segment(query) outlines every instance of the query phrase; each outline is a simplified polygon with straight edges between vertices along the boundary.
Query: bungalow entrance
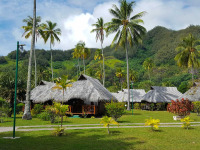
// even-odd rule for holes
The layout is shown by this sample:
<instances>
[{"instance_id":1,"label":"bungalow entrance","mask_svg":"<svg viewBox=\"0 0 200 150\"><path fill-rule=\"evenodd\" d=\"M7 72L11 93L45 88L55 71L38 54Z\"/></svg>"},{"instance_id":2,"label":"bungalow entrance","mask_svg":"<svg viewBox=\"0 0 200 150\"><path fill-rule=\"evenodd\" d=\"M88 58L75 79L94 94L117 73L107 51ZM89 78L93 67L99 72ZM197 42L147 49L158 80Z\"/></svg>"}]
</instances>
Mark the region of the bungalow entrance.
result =
<instances>
[{"instance_id":1,"label":"bungalow entrance","mask_svg":"<svg viewBox=\"0 0 200 150\"><path fill-rule=\"evenodd\" d=\"M77 114L81 114L79 115L84 114L93 114L93 115L97 114L97 106L93 105L85 105L83 100L79 99L72 99L68 101L69 109L69 113L74 115Z\"/></svg>"}]
</instances>

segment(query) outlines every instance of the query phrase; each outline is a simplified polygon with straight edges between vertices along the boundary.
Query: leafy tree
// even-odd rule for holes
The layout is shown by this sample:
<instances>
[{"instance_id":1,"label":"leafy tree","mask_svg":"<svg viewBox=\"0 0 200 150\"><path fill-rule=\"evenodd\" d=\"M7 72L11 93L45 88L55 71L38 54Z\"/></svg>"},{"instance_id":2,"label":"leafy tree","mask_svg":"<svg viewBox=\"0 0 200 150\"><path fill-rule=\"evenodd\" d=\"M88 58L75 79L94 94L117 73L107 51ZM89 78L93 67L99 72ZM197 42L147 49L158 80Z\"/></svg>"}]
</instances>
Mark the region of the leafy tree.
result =
<instances>
[{"instance_id":1,"label":"leafy tree","mask_svg":"<svg viewBox=\"0 0 200 150\"><path fill-rule=\"evenodd\" d=\"M123 90L122 85L123 82L123 78L125 75L124 69L123 71L121 68L118 68L115 74L118 79L119 77L121 86L121 92Z\"/></svg>"},{"instance_id":2,"label":"leafy tree","mask_svg":"<svg viewBox=\"0 0 200 150\"><path fill-rule=\"evenodd\" d=\"M22 119L28 120L32 119L30 109L30 98L31 84L31 80L32 64L32 51L34 50L35 46L35 35L36 31L35 33L36 29L36 0L34 0L33 15L33 22L32 35L31 46L29 59L28 72L27 86L26 95L25 107L23 117L22 115Z\"/></svg>"},{"instance_id":3,"label":"leafy tree","mask_svg":"<svg viewBox=\"0 0 200 150\"><path fill-rule=\"evenodd\" d=\"M159 128L159 125L160 125L160 120L159 119L153 119L154 118L146 119L146 121L145 121L145 126L151 126L151 129L154 131L155 129L157 130ZM154 128L156 128L154 129Z\"/></svg>"},{"instance_id":4,"label":"leafy tree","mask_svg":"<svg viewBox=\"0 0 200 150\"><path fill-rule=\"evenodd\" d=\"M196 112L198 116L200 113L200 101L194 101L196 102L192 102L193 106L194 113L195 112Z\"/></svg>"},{"instance_id":5,"label":"leafy tree","mask_svg":"<svg viewBox=\"0 0 200 150\"><path fill-rule=\"evenodd\" d=\"M73 58L77 58L78 60L78 64L79 76L80 74L80 69L79 58L81 58L81 51L79 43L78 45L77 43L74 50L73 48L73 54L72 52Z\"/></svg>"},{"instance_id":6,"label":"leafy tree","mask_svg":"<svg viewBox=\"0 0 200 150\"><path fill-rule=\"evenodd\" d=\"M4 64L8 62L7 61L4 56L0 56L0 64Z\"/></svg>"},{"instance_id":7,"label":"leafy tree","mask_svg":"<svg viewBox=\"0 0 200 150\"><path fill-rule=\"evenodd\" d=\"M98 18L98 21L94 24L91 25L95 27L96 28L91 31L92 32L96 32L96 41L100 40L101 44L102 55L103 63L103 86L105 86L105 72L104 61L105 57L104 59L103 47L104 35L105 26L104 28L104 21L102 17Z\"/></svg>"},{"instance_id":8,"label":"leafy tree","mask_svg":"<svg viewBox=\"0 0 200 150\"><path fill-rule=\"evenodd\" d=\"M106 23L107 28L106 30L108 35L112 33L117 32L112 42L111 46L115 46L113 45L116 44L116 48L119 46L123 47L126 51L127 71L127 78L128 98L128 105L127 109L130 110L130 97L129 78L129 71L128 54L128 50L127 48L128 42L130 47L132 47L135 42L137 44L141 42L142 36L143 35L146 33L146 29L142 26L139 24L144 22L142 21L144 20L140 19L144 14L146 12L141 12L131 17L132 16L130 16L133 11L132 7L135 3L134 1L130 2L130 3L125 0L120 0L120 5L119 9L116 5L113 5L113 9L110 9L110 13L116 18L113 18L111 22Z\"/></svg>"},{"instance_id":9,"label":"leafy tree","mask_svg":"<svg viewBox=\"0 0 200 150\"><path fill-rule=\"evenodd\" d=\"M55 40L59 42L60 42L60 37L59 39L58 35L61 35L61 31L60 28L56 28L57 24L58 23L53 23L50 21L46 21L47 23L43 25L45 27L43 33L44 38L45 40L45 44L48 40L49 39L50 39L50 43L51 57L51 64L52 78L53 81L53 63L52 65L53 61L52 50L51 45L55 46L53 45L55 45Z\"/></svg>"},{"instance_id":10,"label":"leafy tree","mask_svg":"<svg viewBox=\"0 0 200 150\"><path fill-rule=\"evenodd\" d=\"M143 67L147 70L148 70L149 79L151 82L150 71L153 67L154 66L153 59L149 58L145 59L145 61L143 63Z\"/></svg>"},{"instance_id":11,"label":"leafy tree","mask_svg":"<svg viewBox=\"0 0 200 150\"><path fill-rule=\"evenodd\" d=\"M111 124L115 124L118 125L118 124L112 117L104 116L105 117L101 118L101 122L99 123L104 124L105 127L107 127L108 134L110 134L109 127Z\"/></svg>"},{"instance_id":12,"label":"leafy tree","mask_svg":"<svg viewBox=\"0 0 200 150\"><path fill-rule=\"evenodd\" d=\"M200 50L199 52L200 47L199 43L200 41L195 38L192 34L189 34L187 37L183 38L181 42L177 48L176 47L176 51L179 53L175 56L175 60L177 61L177 65L180 67L186 67L191 69L192 77L192 81L194 84L194 68L196 68L200 67L200 63L198 59L199 57L200 59Z\"/></svg>"}]
</instances>

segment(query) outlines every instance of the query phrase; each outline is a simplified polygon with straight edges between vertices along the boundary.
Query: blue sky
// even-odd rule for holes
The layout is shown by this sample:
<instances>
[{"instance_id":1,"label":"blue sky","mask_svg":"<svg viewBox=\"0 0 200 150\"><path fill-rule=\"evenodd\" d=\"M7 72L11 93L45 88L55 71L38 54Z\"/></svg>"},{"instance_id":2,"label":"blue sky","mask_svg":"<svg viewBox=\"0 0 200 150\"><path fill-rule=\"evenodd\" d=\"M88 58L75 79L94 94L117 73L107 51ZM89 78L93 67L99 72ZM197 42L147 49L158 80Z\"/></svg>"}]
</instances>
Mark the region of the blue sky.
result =
<instances>
[{"instance_id":1,"label":"blue sky","mask_svg":"<svg viewBox=\"0 0 200 150\"><path fill-rule=\"evenodd\" d=\"M73 48L76 43L81 40L85 41L87 47L100 48L100 43L95 41L95 34L91 34L90 32L92 28L91 25L96 22L97 18L103 17L105 22L110 21L112 17L109 13L108 9L112 8L112 4L118 4L118 0L37 0L37 15L42 17L42 22L45 22L46 20L50 20L57 23L59 28L62 30L62 34L60 37L61 41L60 43L56 43L53 49L58 49L65 50ZM142 11L146 11L148 13L142 18L144 21L144 26L149 30L159 25L170 29L177 30L183 29L187 27L192 24L195 25L200 25L200 0L137 0L134 9L133 13L137 13ZM10 52L16 49L16 44L18 40L22 44L26 44L25 50L30 50L30 43L31 39L26 39L22 37L23 31L20 26L26 25L21 21L26 18L33 15L33 0L0 0L0 56L5 56ZM45 44L40 38L36 44L36 48L49 50L49 43ZM112 35L104 39L104 46L109 46L114 35Z\"/></svg>"}]
</instances>

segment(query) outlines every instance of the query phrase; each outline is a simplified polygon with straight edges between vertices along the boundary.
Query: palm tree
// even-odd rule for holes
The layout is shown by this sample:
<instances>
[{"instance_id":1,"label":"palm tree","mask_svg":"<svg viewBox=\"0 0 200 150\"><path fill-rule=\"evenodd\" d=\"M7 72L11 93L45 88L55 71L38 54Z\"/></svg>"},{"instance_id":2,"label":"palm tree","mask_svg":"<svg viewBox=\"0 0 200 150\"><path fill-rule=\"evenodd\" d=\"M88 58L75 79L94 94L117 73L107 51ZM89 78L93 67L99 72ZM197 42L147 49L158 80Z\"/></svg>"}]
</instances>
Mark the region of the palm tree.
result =
<instances>
[{"instance_id":1,"label":"palm tree","mask_svg":"<svg viewBox=\"0 0 200 150\"><path fill-rule=\"evenodd\" d=\"M119 8L115 5L113 5L113 9L110 9L110 12L115 18L112 19L112 21L105 24L107 26L106 30L107 32L107 36L112 33L117 32L111 44L111 46L114 46L116 43L116 48L119 46L123 47L126 51L127 71L127 78L128 98L128 105L127 109L130 110L130 96L129 77L129 71L128 56L128 52L127 45L129 44L131 48L135 42L137 44L141 42L142 36L146 33L146 29L142 26L139 24L144 22L142 21L144 20L140 19L145 13L146 12L141 12L131 17L132 16L130 16L133 10L132 7L135 3L134 1L130 2L130 3L125 0L120 0L120 8Z\"/></svg>"},{"instance_id":2,"label":"palm tree","mask_svg":"<svg viewBox=\"0 0 200 150\"><path fill-rule=\"evenodd\" d=\"M104 127L107 127L108 134L110 134L109 127L112 123L113 124L118 125L118 121L117 123L112 117L104 116L105 117L101 118L101 122L99 123L104 124Z\"/></svg>"},{"instance_id":3,"label":"palm tree","mask_svg":"<svg viewBox=\"0 0 200 150\"><path fill-rule=\"evenodd\" d=\"M100 49L98 49L95 51L94 60L99 60L103 59L103 57L102 53ZM101 67L100 72L99 70L97 74L99 75L97 75L101 80L103 77L102 71L103 73L101 64L100 62L100 69ZM103 83L103 82L102 81L102 83Z\"/></svg>"},{"instance_id":4,"label":"palm tree","mask_svg":"<svg viewBox=\"0 0 200 150\"><path fill-rule=\"evenodd\" d=\"M24 36L27 40L32 34L33 22L33 18L30 16L28 16L28 18L23 20L23 22L27 24L26 26L22 26L23 30L24 28L24 33L21 35ZM42 37L43 37L42 35L42 31L44 27L40 24L41 20L41 17L39 16L37 16L36 21L36 27L35 31L36 37L36 41L37 43L37 38ZM34 49L34 53L35 69L35 88L37 85L37 64L36 60L35 47Z\"/></svg>"},{"instance_id":5,"label":"palm tree","mask_svg":"<svg viewBox=\"0 0 200 150\"><path fill-rule=\"evenodd\" d=\"M179 67L186 67L191 69L192 77L192 81L194 84L194 68L196 68L200 67L200 63L198 59L199 57L200 59L200 50L199 52L200 44L199 46L200 41L195 38L192 34L189 34L187 37L183 38L180 44L179 45L176 49L176 51L179 53L175 56L175 60L176 60Z\"/></svg>"},{"instance_id":6,"label":"palm tree","mask_svg":"<svg viewBox=\"0 0 200 150\"><path fill-rule=\"evenodd\" d=\"M123 90L122 85L122 79L125 75L124 70L123 70L120 68L118 68L116 74L115 72L117 78L118 77L120 80L121 88L121 92Z\"/></svg>"},{"instance_id":7,"label":"palm tree","mask_svg":"<svg viewBox=\"0 0 200 150\"><path fill-rule=\"evenodd\" d=\"M105 60L103 52L103 48L104 34L105 27L104 26L104 22L102 17L100 17L96 23L97 24L93 24L91 25L95 27L96 28L91 31L92 32L96 32L96 41L100 40L101 44L102 55L103 61L103 87L105 84L105 73L104 60Z\"/></svg>"},{"instance_id":8,"label":"palm tree","mask_svg":"<svg viewBox=\"0 0 200 150\"><path fill-rule=\"evenodd\" d=\"M134 70L130 70L130 74L129 78L131 82L136 82L138 79L138 72L137 72Z\"/></svg>"},{"instance_id":9,"label":"palm tree","mask_svg":"<svg viewBox=\"0 0 200 150\"><path fill-rule=\"evenodd\" d=\"M154 66L153 59L149 58L145 59L145 61L143 63L143 67L147 70L148 70L149 79L151 82L150 71L153 67Z\"/></svg>"},{"instance_id":10,"label":"palm tree","mask_svg":"<svg viewBox=\"0 0 200 150\"><path fill-rule=\"evenodd\" d=\"M60 40L58 36L59 35L61 35L61 31L60 28L56 28L57 24L58 23L53 23L50 21L45 21L48 23L43 26L45 26L43 34L45 40L45 44L48 40L49 39L50 39L50 43L51 57L51 63L52 79L53 82L53 64L52 66L53 61L52 52L51 45L55 46L53 45L55 45L55 40L59 42L60 42Z\"/></svg>"},{"instance_id":11,"label":"palm tree","mask_svg":"<svg viewBox=\"0 0 200 150\"><path fill-rule=\"evenodd\" d=\"M35 39L36 23L36 0L34 0L33 15L33 22L32 35L31 46L29 59L28 72L27 86L26 95L25 107L23 117L22 115L22 119L24 119L28 120L32 119L30 111L30 98L31 84L31 80L32 64L32 51L34 50L35 46Z\"/></svg>"},{"instance_id":12,"label":"palm tree","mask_svg":"<svg viewBox=\"0 0 200 150\"><path fill-rule=\"evenodd\" d=\"M81 58L83 59L84 71L84 75L85 73L85 59L89 57L91 53L90 49L86 48L85 46L85 42L81 41L78 42L80 43L78 43L81 55Z\"/></svg>"},{"instance_id":13,"label":"palm tree","mask_svg":"<svg viewBox=\"0 0 200 150\"><path fill-rule=\"evenodd\" d=\"M81 58L81 52L80 45L78 44L76 44L74 51L72 54L73 56L73 58L77 58L78 60L78 64L79 76L80 74L80 69L79 58Z\"/></svg>"}]
</instances>

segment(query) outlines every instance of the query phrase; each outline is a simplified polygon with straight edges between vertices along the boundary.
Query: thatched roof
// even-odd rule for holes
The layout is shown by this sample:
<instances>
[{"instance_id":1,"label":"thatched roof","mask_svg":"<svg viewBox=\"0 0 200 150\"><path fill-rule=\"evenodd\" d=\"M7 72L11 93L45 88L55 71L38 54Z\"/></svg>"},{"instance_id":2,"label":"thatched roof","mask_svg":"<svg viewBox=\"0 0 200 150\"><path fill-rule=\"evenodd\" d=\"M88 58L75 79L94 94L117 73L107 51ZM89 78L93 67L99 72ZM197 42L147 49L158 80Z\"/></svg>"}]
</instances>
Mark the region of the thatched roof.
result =
<instances>
[{"instance_id":1,"label":"thatched roof","mask_svg":"<svg viewBox=\"0 0 200 150\"><path fill-rule=\"evenodd\" d=\"M200 101L200 82L195 82L193 86L194 87L192 87L181 96L178 98L180 99L184 98L185 100L186 98L190 101Z\"/></svg>"},{"instance_id":2,"label":"thatched roof","mask_svg":"<svg viewBox=\"0 0 200 150\"><path fill-rule=\"evenodd\" d=\"M130 100L132 103L132 99L133 97L133 102L141 102L142 95L143 97L146 93L144 89L130 89ZM128 89L124 89L123 91L119 91L118 93L112 93L118 100L120 102L127 102L128 100Z\"/></svg>"},{"instance_id":3,"label":"thatched roof","mask_svg":"<svg viewBox=\"0 0 200 150\"><path fill-rule=\"evenodd\" d=\"M152 103L159 103L164 102L169 103L172 101L170 100L175 100L181 96L183 94L179 92L176 87L164 87L156 86L152 86L150 91L147 92L141 99L142 103L144 101Z\"/></svg>"},{"instance_id":4,"label":"thatched roof","mask_svg":"<svg viewBox=\"0 0 200 150\"><path fill-rule=\"evenodd\" d=\"M101 100L109 101L116 98L104 87L102 85L98 80L93 78L86 75L81 75L77 81L73 83L72 87L68 88L67 89L64 94L64 101L63 100L63 97L62 90L55 89L51 89L57 84L50 82L42 81L40 85L35 88L31 91L31 99L33 102L34 103L43 103L49 100L53 100L58 102L62 102L61 101L66 102L72 99L79 99L83 100L86 104L90 104L90 102L94 102L103 101Z\"/></svg>"}]
</instances>

